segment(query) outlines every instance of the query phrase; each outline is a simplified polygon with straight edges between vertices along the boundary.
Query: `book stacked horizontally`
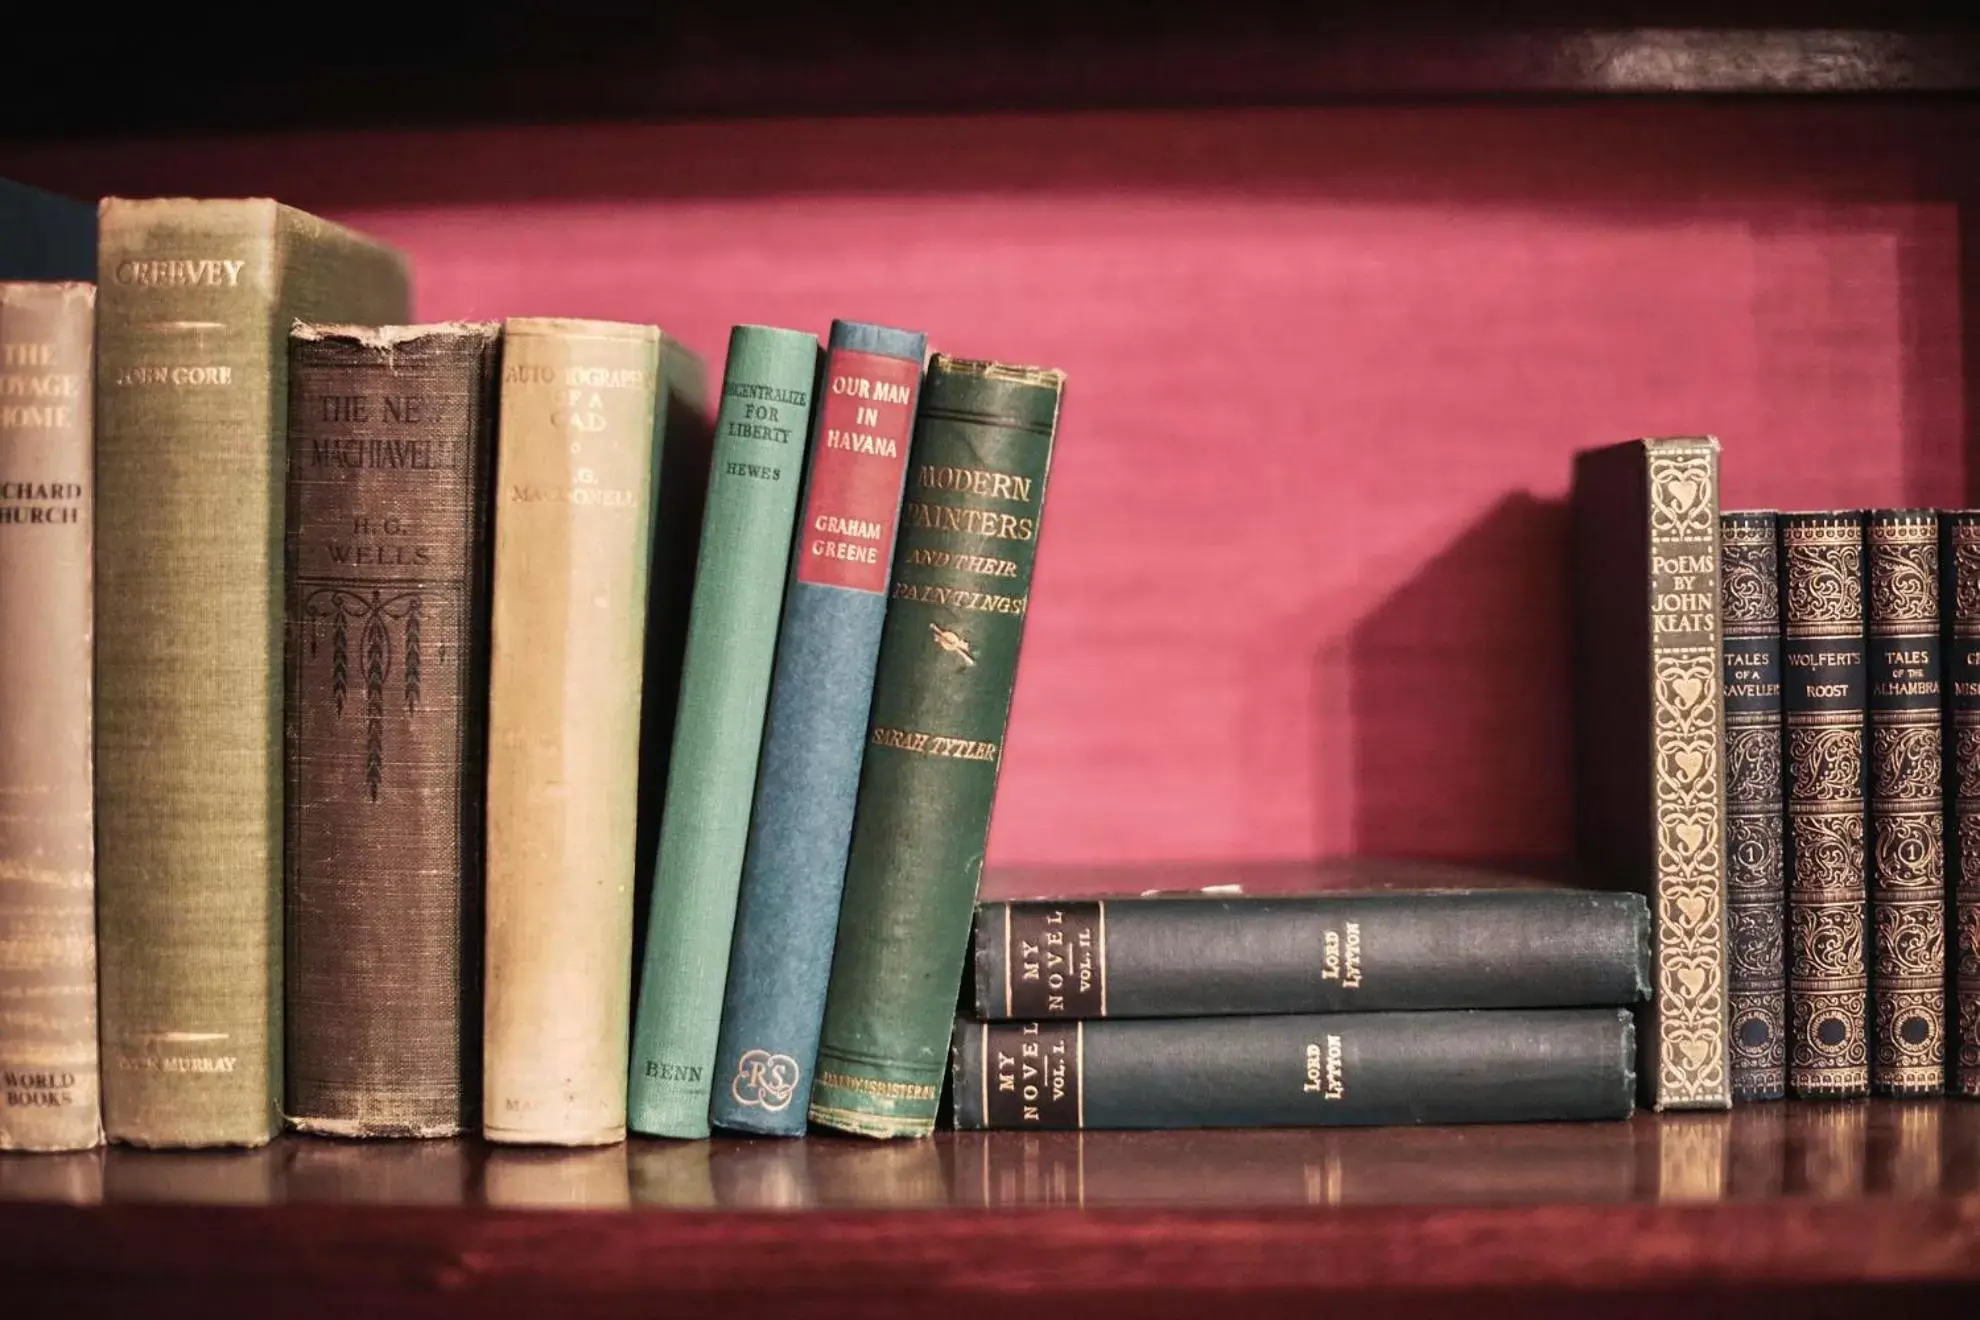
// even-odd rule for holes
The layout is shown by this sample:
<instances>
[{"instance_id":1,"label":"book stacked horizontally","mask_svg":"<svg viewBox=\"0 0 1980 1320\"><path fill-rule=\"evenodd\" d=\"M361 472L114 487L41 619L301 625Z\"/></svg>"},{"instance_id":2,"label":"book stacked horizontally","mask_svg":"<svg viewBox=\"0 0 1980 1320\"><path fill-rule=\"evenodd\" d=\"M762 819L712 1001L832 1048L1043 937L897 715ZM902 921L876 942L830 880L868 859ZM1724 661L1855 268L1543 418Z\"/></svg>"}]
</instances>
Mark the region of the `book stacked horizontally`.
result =
<instances>
[{"instance_id":1,"label":"book stacked horizontally","mask_svg":"<svg viewBox=\"0 0 1980 1320\"><path fill-rule=\"evenodd\" d=\"M1243 893L1244 884L1133 896L985 902L976 911L971 1016L957 1024L951 1055L952 1107L957 1128L1040 1129L1294 1126L1611 1119L1632 1113L1636 1089L1634 1007L1650 995L1650 920L1645 899L1438 865L1366 862L1303 877L1305 893ZM1095 890L1102 877L1025 875L1016 889Z\"/></svg>"}]
</instances>

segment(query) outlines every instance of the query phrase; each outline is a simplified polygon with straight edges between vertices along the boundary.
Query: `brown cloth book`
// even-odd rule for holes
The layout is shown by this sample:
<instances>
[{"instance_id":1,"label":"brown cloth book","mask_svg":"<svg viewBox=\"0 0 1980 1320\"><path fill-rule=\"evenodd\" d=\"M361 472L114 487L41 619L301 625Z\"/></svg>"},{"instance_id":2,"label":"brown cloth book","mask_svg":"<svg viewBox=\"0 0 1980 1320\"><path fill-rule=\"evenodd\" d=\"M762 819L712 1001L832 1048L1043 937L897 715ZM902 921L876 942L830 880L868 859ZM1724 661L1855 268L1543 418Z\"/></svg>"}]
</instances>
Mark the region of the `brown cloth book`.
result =
<instances>
[{"instance_id":1,"label":"brown cloth book","mask_svg":"<svg viewBox=\"0 0 1980 1320\"><path fill-rule=\"evenodd\" d=\"M92 354L95 289L86 283L0 283L0 1150L73 1150L101 1141L97 1036L91 745Z\"/></svg>"},{"instance_id":2,"label":"brown cloth book","mask_svg":"<svg viewBox=\"0 0 1980 1320\"><path fill-rule=\"evenodd\" d=\"M453 1135L471 1124L477 1090L490 504L500 326L457 324L371 328L297 323L291 334L287 538L286 867L287 1115L302 1130L346 1137Z\"/></svg>"}]
</instances>

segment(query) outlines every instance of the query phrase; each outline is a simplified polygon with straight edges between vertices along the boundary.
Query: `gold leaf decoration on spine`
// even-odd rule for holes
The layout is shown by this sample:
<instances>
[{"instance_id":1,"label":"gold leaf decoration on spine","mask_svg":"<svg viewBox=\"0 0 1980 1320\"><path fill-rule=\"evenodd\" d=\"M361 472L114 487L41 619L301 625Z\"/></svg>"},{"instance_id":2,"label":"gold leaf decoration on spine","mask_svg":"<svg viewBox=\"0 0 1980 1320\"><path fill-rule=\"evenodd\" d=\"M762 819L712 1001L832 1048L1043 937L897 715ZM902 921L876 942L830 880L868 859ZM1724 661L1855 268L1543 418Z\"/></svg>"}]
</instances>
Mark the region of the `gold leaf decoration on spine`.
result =
<instances>
[{"instance_id":1,"label":"gold leaf decoration on spine","mask_svg":"<svg viewBox=\"0 0 1980 1320\"><path fill-rule=\"evenodd\" d=\"M1656 948L1657 1094L1665 1108L1722 1107L1730 1098L1727 1052L1725 782L1722 773L1722 659L1716 609L1664 611L1662 601L1702 593L1715 602L1720 589L1716 440L1646 441L1652 605L1652 739L1655 794L1655 893L1660 937Z\"/></svg>"},{"instance_id":2,"label":"gold leaf decoration on spine","mask_svg":"<svg viewBox=\"0 0 1980 1320\"><path fill-rule=\"evenodd\" d=\"M1951 828L1948 833L1956 855L1950 868L1954 891L1948 957L1953 971L1953 991L1950 1089L1959 1095L1980 1099L1980 664L1974 661L1980 654L1980 513L1946 514L1943 563L1948 579L1949 641L1945 675L1951 763L1944 768L1951 785Z\"/></svg>"},{"instance_id":3,"label":"gold leaf decoration on spine","mask_svg":"<svg viewBox=\"0 0 1980 1320\"><path fill-rule=\"evenodd\" d=\"M1734 512L1720 518L1727 808L1726 909L1728 927L1731 1085L1735 1100L1776 1099L1786 1094L1785 887L1783 845L1783 766L1780 584L1777 517L1772 512Z\"/></svg>"},{"instance_id":4,"label":"gold leaf decoration on spine","mask_svg":"<svg viewBox=\"0 0 1980 1320\"><path fill-rule=\"evenodd\" d=\"M1840 1097L1866 1094L1869 1087L1866 869L1863 530L1860 514L1783 514L1780 521L1784 597L1788 889L1789 1085L1795 1095Z\"/></svg>"}]
</instances>

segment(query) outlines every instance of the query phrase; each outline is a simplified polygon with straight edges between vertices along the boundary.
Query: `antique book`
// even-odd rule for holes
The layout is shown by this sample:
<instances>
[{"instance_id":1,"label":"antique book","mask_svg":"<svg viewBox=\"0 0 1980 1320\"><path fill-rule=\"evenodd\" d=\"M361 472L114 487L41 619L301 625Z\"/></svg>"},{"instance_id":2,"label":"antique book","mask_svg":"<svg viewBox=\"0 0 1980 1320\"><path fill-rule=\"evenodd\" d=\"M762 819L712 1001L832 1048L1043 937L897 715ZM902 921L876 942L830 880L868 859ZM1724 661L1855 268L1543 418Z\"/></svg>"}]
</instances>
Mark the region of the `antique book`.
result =
<instances>
[{"instance_id":1,"label":"antique book","mask_svg":"<svg viewBox=\"0 0 1980 1320\"><path fill-rule=\"evenodd\" d=\"M1734 1100L1777 1100L1786 1094L1785 880L1783 867L1782 650L1777 517L1771 512L1732 512L1721 516L1722 598L1725 745L1731 1083Z\"/></svg>"},{"instance_id":2,"label":"antique book","mask_svg":"<svg viewBox=\"0 0 1980 1320\"><path fill-rule=\"evenodd\" d=\"M488 747L483 1132L492 1141L576 1145L613 1143L624 1137L633 940L635 823L650 566L664 418L675 384L699 397L691 373L665 361L682 351L653 326L556 319L513 319L504 325L495 506Z\"/></svg>"},{"instance_id":3,"label":"antique book","mask_svg":"<svg viewBox=\"0 0 1980 1320\"><path fill-rule=\"evenodd\" d=\"M1878 1094L1910 1096L1939 1094L1945 1082L1945 817L1942 774L1938 515L1933 510L1872 510L1866 514L1869 864L1871 912L1871 1084Z\"/></svg>"},{"instance_id":4,"label":"antique book","mask_svg":"<svg viewBox=\"0 0 1980 1320\"><path fill-rule=\"evenodd\" d=\"M343 229L268 200L105 200L101 208L96 447L96 767L101 1014L105 1124L111 1139L155 1147L265 1143L279 1127L282 1081L282 615L288 330L295 319L381 324L405 319L408 275L399 255Z\"/></svg>"},{"instance_id":5,"label":"antique book","mask_svg":"<svg viewBox=\"0 0 1980 1320\"><path fill-rule=\"evenodd\" d=\"M755 1133L796 1136L805 1130L881 634L926 341L921 333L840 320L832 325L789 581L785 593L723 1007L710 1110L715 1125Z\"/></svg>"},{"instance_id":6,"label":"antique book","mask_svg":"<svg viewBox=\"0 0 1980 1320\"><path fill-rule=\"evenodd\" d=\"M809 1117L826 1127L877 1137L922 1137L934 1126L1011 704L1064 379L1061 372L937 356L929 364L918 414L872 709Z\"/></svg>"},{"instance_id":7,"label":"antique book","mask_svg":"<svg viewBox=\"0 0 1980 1320\"><path fill-rule=\"evenodd\" d=\"M1944 740L1949 757L1944 778L1950 816L1947 841L1951 854L1947 863L1953 890L1947 959L1954 1002L1948 1020L1949 1091L1968 1098L1980 1098L1980 510L1942 514L1942 619L1946 636L1944 659Z\"/></svg>"},{"instance_id":8,"label":"antique book","mask_svg":"<svg viewBox=\"0 0 1980 1320\"><path fill-rule=\"evenodd\" d=\"M1866 686L1863 517L1857 512L1780 514L1784 609L1784 677L1790 1092L1801 1098L1846 1098L1866 1095L1869 1089L1866 837Z\"/></svg>"},{"instance_id":9,"label":"antique book","mask_svg":"<svg viewBox=\"0 0 1980 1320\"><path fill-rule=\"evenodd\" d=\"M744 324L732 331L724 376L691 610L634 1021L627 1122L637 1132L680 1138L705 1138L720 1016L790 546L804 464L819 350L810 333Z\"/></svg>"},{"instance_id":10,"label":"antique book","mask_svg":"<svg viewBox=\"0 0 1980 1320\"><path fill-rule=\"evenodd\" d=\"M1722 691L1717 440L1698 437L1638 440L1577 455L1572 503L1573 681L1576 857L1586 884L1635 889L1650 898L1655 984L1639 1037L1645 1097L1657 1109L1722 1109L1730 1104Z\"/></svg>"},{"instance_id":11,"label":"antique book","mask_svg":"<svg viewBox=\"0 0 1980 1320\"><path fill-rule=\"evenodd\" d=\"M93 282L97 277L97 206L0 178L0 281Z\"/></svg>"},{"instance_id":12,"label":"antique book","mask_svg":"<svg viewBox=\"0 0 1980 1320\"><path fill-rule=\"evenodd\" d=\"M977 907L973 939L973 1017L988 1021L1165 1017L1524 1007L1627 1006L1648 999L1650 957L1648 908L1641 895L1554 888L1479 889L1243 896L1185 895L985 902Z\"/></svg>"},{"instance_id":13,"label":"antique book","mask_svg":"<svg viewBox=\"0 0 1980 1320\"><path fill-rule=\"evenodd\" d=\"M91 580L93 284L0 282L0 897L0 1150L82 1150L100 1143L91 747L92 596Z\"/></svg>"},{"instance_id":14,"label":"antique book","mask_svg":"<svg viewBox=\"0 0 1980 1320\"><path fill-rule=\"evenodd\" d=\"M362 327L298 323L290 338L286 625L285 892L288 1118L301 1130L348 1137L454 1135L472 1124L477 1074L490 516L499 335L497 324Z\"/></svg>"},{"instance_id":15,"label":"antique book","mask_svg":"<svg viewBox=\"0 0 1980 1320\"><path fill-rule=\"evenodd\" d=\"M1632 1114L1636 1089L1634 1021L1629 1009L1593 1008L996 1023L960 1022L955 1027L950 1084L956 1129L1138 1129L1435 1124L1620 1119Z\"/></svg>"}]
</instances>

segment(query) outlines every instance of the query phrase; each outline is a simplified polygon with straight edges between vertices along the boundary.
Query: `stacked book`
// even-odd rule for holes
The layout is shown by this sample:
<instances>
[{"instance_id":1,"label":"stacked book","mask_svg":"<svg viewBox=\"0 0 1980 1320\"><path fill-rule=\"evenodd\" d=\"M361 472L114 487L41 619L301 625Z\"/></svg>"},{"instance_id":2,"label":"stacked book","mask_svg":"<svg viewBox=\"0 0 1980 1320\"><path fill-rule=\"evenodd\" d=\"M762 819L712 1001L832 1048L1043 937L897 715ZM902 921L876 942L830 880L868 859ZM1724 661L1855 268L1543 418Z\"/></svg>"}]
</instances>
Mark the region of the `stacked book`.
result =
<instances>
[{"instance_id":1,"label":"stacked book","mask_svg":"<svg viewBox=\"0 0 1980 1320\"><path fill-rule=\"evenodd\" d=\"M1642 896L1573 889L1450 868L1370 863L1329 878L1330 892L1295 895L1149 894L1132 897L983 903L975 911L969 1016L957 1023L950 1061L954 1124L961 1129L1078 1129L1499 1122L1620 1118L1632 1113L1637 1092L1634 1008L1650 994L1650 922Z\"/></svg>"}]
</instances>

